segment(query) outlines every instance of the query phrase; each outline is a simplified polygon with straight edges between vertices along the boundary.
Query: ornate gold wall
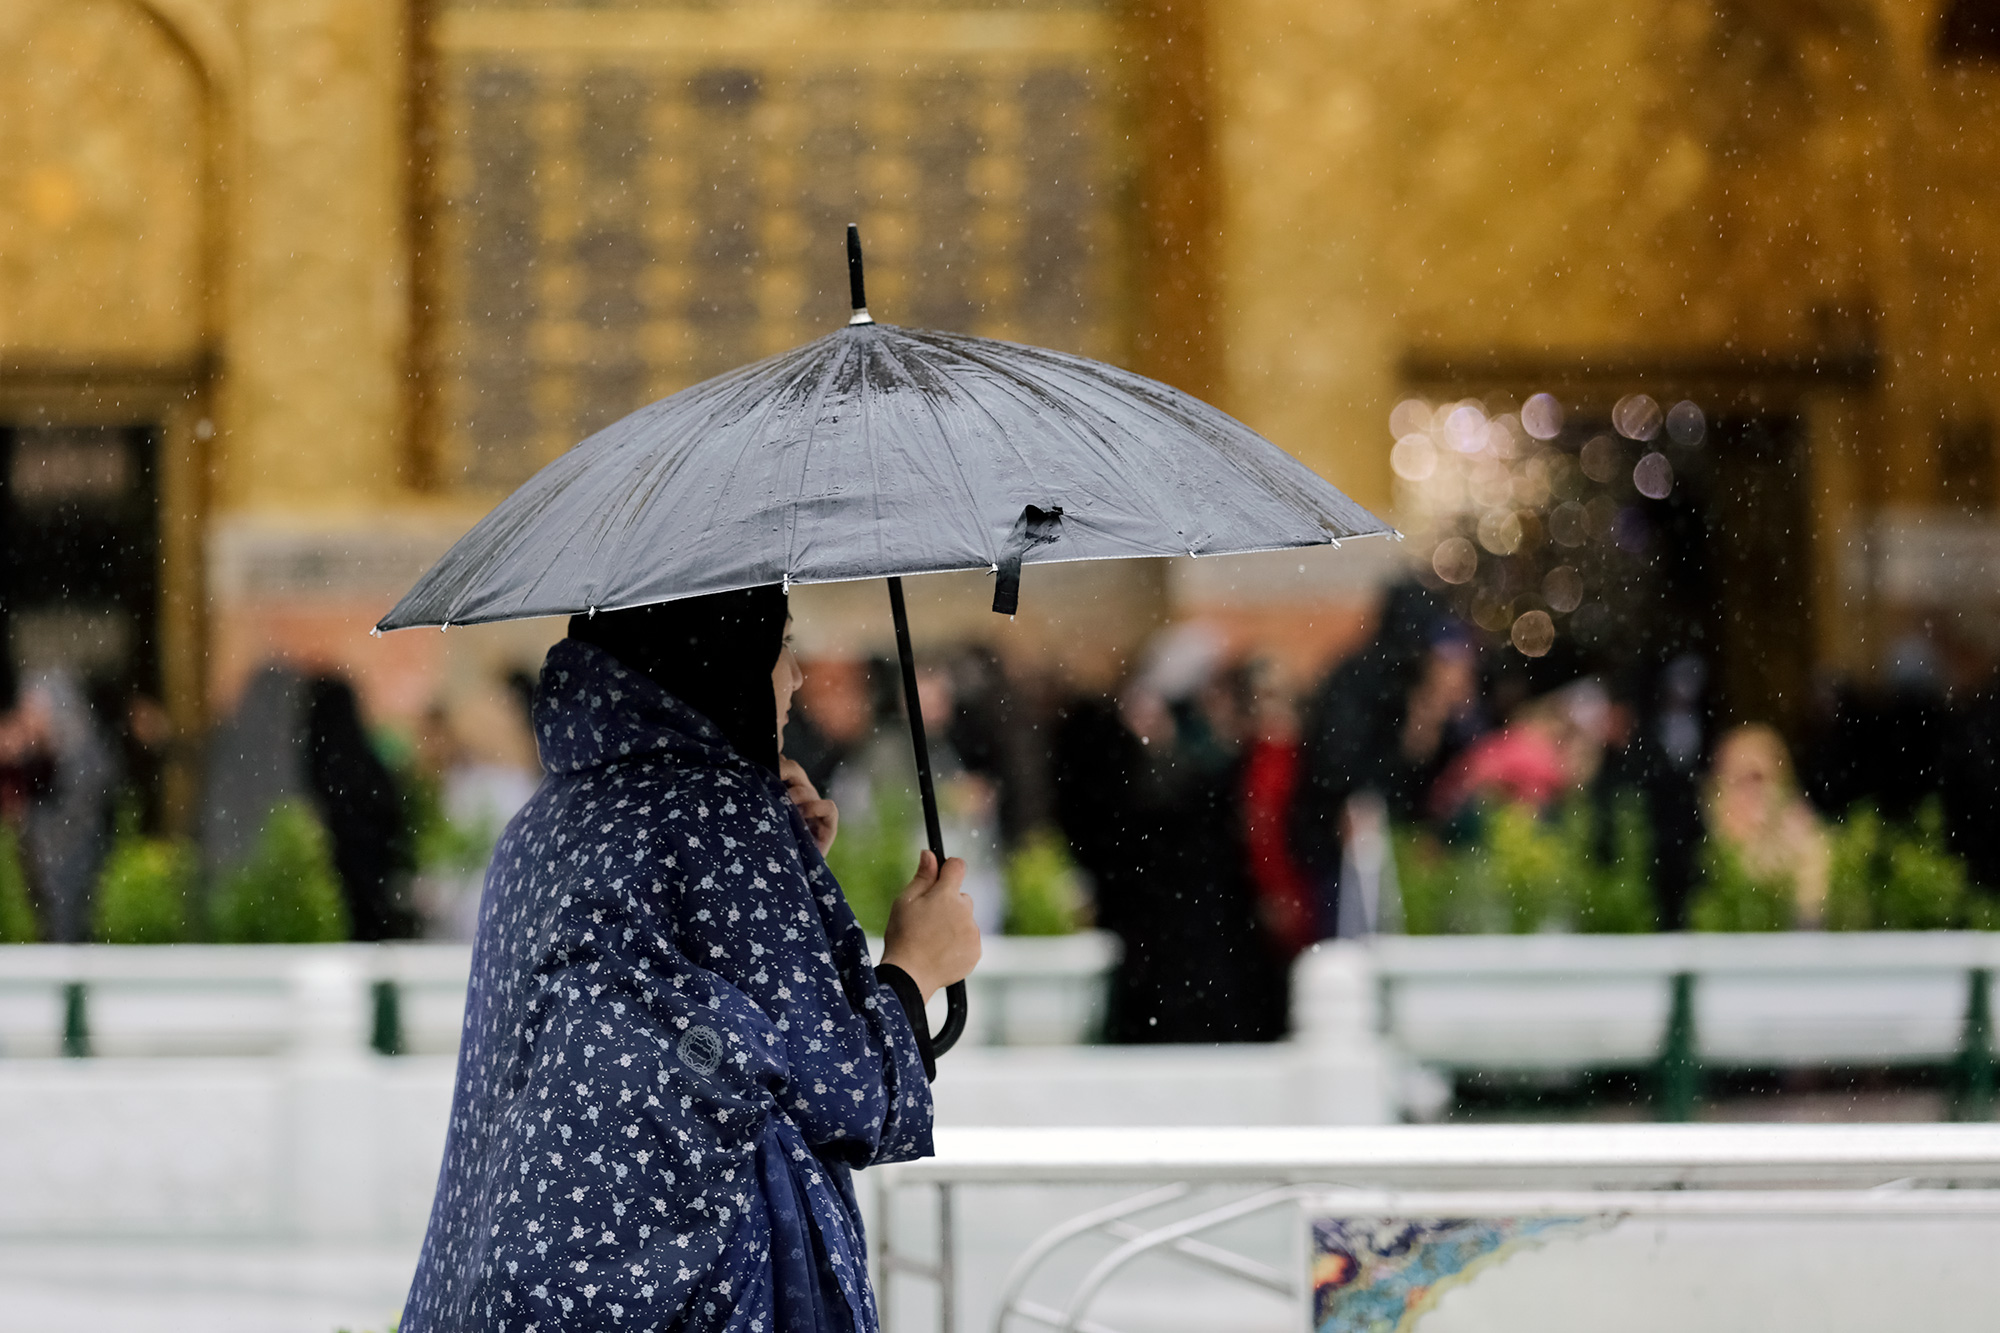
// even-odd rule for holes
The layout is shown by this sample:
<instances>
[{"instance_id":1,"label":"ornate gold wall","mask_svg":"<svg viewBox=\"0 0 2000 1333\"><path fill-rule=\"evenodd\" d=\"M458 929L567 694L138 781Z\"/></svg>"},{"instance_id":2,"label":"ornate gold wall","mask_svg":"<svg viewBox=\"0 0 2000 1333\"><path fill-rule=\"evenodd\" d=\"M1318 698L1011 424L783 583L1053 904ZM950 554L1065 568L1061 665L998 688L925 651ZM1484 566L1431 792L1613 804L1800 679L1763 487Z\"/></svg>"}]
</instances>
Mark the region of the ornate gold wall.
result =
<instances>
[{"instance_id":1,"label":"ornate gold wall","mask_svg":"<svg viewBox=\"0 0 2000 1333\"><path fill-rule=\"evenodd\" d=\"M1209 5L1224 302L1221 335L1231 407L1365 500L1390 502L1387 411L1405 391L1521 397L1544 387L1599 415L1623 392L1691 393L1715 409L1797 412L1808 424L1814 598L1808 624L1773 633L1808 634L1787 686L1796 692L1811 661L1866 668L1892 629L1856 568L1884 509L1952 504L1995 493L1996 291L1989 257L2000 247L2000 173L1994 170L2000 63L1948 59L1937 49L1941 6L1852 0L1618 0L1614 3L1329 5L1297 0L1235 0Z\"/></svg>"},{"instance_id":2,"label":"ornate gold wall","mask_svg":"<svg viewBox=\"0 0 2000 1333\"><path fill-rule=\"evenodd\" d=\"M436 53L437 205L432 251L440 317L432 350L439 409L425 439L444 484L505 490L589 431L687 384L817 336L845 320L844 223L862 223L874 305L885 319L1019 338L1110 356L1123 350L1121 177L1112 23L1096 6L861 11L839 4L693 6L658 2L610 10L459 0L441 6L430 29Z\"/></svg>"},{"instance_id":3,"label":"ornate gold wall","mask_svg":"<svg viewBox=\"0 0 2000 1333\"><path fill-rule=\"evenodd\" d=\"M406 709L450 666L436 640L384 654L359 634L384 597L500 489L600 420L702 375L811 335L839 317L838 224L865 224L876 303L891 317L1046 341L1128 361L1213 396L1371 505L1393 507L1386 414L1401 394L1562 392L1583 411L1635 388L1783 409L1808 424L1814 589L1810 660L1865 665L1887 633L1864 559L1885 516L1993 505L2000 202L2000 65L1940 54L1940 5L1882 0L1554 0L1541 4L1197 0L639 4L571 9L519 0L12 0L0 16L0 409L166 423L167 633L186 716L272 650L348 663Z\"/></svg>"}]
</instances>

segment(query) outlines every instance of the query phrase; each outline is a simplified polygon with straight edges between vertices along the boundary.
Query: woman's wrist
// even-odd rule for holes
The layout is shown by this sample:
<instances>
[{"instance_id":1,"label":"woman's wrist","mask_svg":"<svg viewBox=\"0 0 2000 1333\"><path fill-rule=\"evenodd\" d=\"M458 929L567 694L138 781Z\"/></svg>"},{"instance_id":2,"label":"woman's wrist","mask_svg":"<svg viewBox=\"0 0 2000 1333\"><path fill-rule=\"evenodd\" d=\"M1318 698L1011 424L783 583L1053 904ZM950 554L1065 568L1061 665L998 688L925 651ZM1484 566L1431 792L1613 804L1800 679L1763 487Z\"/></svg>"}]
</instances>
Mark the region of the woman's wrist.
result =
<instances>
[{"instance_id":1,"label":"woman's wrist","mask_svg":"<svg viewBox=\"0 0 2000 1333\"><path fill-rule=\"evenodd\" d=\"M888 949L878 965L896 967L915 983L925 1003L929 1001L941 987L941 983L936 982L929 971L918 966L912 959L893 949Z\"/></svg>"}]
</instances>

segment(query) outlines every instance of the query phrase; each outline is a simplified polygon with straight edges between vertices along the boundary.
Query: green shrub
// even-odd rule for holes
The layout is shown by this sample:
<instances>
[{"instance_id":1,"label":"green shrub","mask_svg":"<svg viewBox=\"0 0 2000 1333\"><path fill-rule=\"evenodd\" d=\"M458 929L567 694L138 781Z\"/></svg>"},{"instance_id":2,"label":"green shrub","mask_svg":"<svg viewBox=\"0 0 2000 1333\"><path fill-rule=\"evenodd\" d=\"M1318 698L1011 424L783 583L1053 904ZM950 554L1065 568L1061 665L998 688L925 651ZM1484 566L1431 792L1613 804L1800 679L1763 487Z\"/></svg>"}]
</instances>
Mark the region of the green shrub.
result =
<instances>
[{"instance_id":1,"label":"green shrub","mask_svg":"<svg viewBox=\"0 0 2000 1333\"><path fill-rule=\"evenodd\" d=\"M1796 897L1791 879L1777 876L1753 876L1735 851L1714 839L1705 840L1699 855L1704 877L1689 904L1689 922L1693 930L1705 932L1767 932L1789 930L1796 924Z\"/></svg>"},{"instance_id":2,"label":"green shrub","mask_svg":"<svg viewBox=\"0 0 2000 1333\"><path fill-rule=\"evenodd\" d=\"M826 860L858 921L871 935L880 936L885 929L891 905L908 882L915 868L917 849L911 832L920 825L917 804L908 792L895 783L879 783L865 819L842 821L838 837Z\"/></svg>"},{"instance_id":3,"label":"green shrub","mask_svg":"<svg viewBox=\"0 0 2000 1333\"><path fill-rule=\"evenodd\" d=\"M1909 823L1885 822L1871 805L1858 804L1836 833L1828 910L1828 928L1847 930L1925 930L1992 927L1996 915L1992 902L1972 889L1964 863L1946 848L1941 802L1934 797L1924 802Z\"/></svg>"},{"instance_id":4,"label":"green shrub","mask_svg":"<svg viewBox=\"0 0 2000 1333\"><path fill-rule=\"evenodd\" d=\"M120 819L120 827L99 878L93 911L93 933L100 942L114 944L160 944L184 942L191 938L191 923L198 886L198 862L193 847L183 840L145 838L137 832L136 822L128 817Z\"/></svg>"},{"instance_id":5,"label":"green shrub","mask_svg":"<svg viewBox=\"0 0 2000 1333\"><path fill-rule=\"evenodd\" d=\"M1025 838L1007 859L1005 870L1006 906L1003 930L1008 935L1049 936L1072 934L1079 928L1083 915L1083 899L1078 880L1078 872L1065 839L1052 828L1043 828Z\"/></svg>"},{"instance_id":6,"label":"green shrub","mask_svg":"<svg viewBox=\"0 0 2000 1333\"><path fill-rule=\"evenodd\" d=\"M0 944L36 942L38 934L19 842L11 827L0 822Z\"/></svg>"},{"instance_id":7,"label":"green shrub","mask_svg":"<svg viewBox=\"0 0 2000 1333\"><path fill-rule=\"evenodd\" d=\"M445 810L440 783L407 767L396 771L404 798L405 816L413 835L414 869L425 874L458 875L479 872L487 866L500 831L483 822L473 826L453 821Z\"/></svg>"},{"instance_id":8,"label":"green shrub","mask_svg":"<svg viewBox=\"0 0 2000 1333\"><path fill-rule=\"evenodd\" d=\"M1394 842L1405 929L1412 934L1568 932L1625 933L1653 929L1654 915L1646 873L1651 840L1639 802L1621 799L1613 806L1609 860L1601 858L1598 818L1591 804L1579 798L1545 815L1522 803L1486 807L1456 827L1456 844L1421 833L1398 829Z\"/></svg>"},{"instance_id":9,"label":"green shrub","mask_svg":"<svg viewBox=\"0 0 2000 1333\"><path fill-rule=\"evenodd\" d=\"M1946 848L1941 804L1933 797L1906 824L1885 820L1871 804L1859 803L1833 828L1824 927L1833 931L1991 929L2000 926L2000 907L1971 887L1964 863ZM1712 841L1703 848L1705 878L1691 906L1691 922L1698 931L1766 931L1792 929L1798 921L1790 879L1778 875L1759 881L1747 874L1739 858Z\"/></svg>"},{"instance_id":10,"label":"green shrub","mask_svg":"<svg viewBox=\"0 0 2000 1333\"><path fill-rule=\"evenodd\" d=\"M268 817L249 862L225 876L217 889L213 909L213 937L224 943L308 943L340 941L348 937L349 922L324 831L311 809L299 800L280 801Z\"/></svg>"}]
</instances>

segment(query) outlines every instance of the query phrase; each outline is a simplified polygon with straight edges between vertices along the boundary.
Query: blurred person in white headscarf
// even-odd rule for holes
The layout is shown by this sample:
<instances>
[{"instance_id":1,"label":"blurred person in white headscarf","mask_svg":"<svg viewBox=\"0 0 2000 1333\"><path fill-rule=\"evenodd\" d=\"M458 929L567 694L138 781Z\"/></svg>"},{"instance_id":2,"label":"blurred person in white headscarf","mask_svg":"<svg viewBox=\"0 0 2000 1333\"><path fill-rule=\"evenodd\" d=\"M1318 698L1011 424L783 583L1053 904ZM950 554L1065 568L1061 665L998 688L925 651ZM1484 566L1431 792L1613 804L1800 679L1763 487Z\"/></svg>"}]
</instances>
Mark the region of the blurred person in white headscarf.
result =
<instances>
[{"instance_id":1,"label":"blurred person in white headscarf","mask_svg":"<svg viewBox=\"0 0 2000 1333\"><path fill-rule=\"evenodd\" d=\"M496 682L435 703L427 716L419 762L426 778L435 785L438 817L421 837L419 876L414 893L427 937L470 941L476 932L480 890L492 846L507 822L533 795L543 775L534 739L517 704Z\"/></svg>"},{"instance_id":2,"label":"blurred person in white headscarf","mask_svg":"<svg viewBox=\"0 0 2000 1333\"><path fill-rule=\"evenodd\" d=\"M94 886L109 846L118 767L116 756L76 679L66 671L56 670L40 674L22 694L16 725L35 740L48 760L47 781L26 801L23 840L27 870L37 896L42 938L51 942L80 942L88 936Z\"/></svg>"},{"instance_id":3,"label":"blurred person in white headscarf","mask_svg":"<svg viewBox=\"0 0 2000 1333\"><path fill-rule=\"evenodd\" d=\"M958 701L951 672L933 662L917 668L919 704L925 720L927 745L938 801L941 830L948 853L966 863L963 891L973 899L975 919L983 933L1001 933L1006 907L1003 858L1000 842L998 789L990 779L968 767L951 739ZM926 842L914 755L906 723L894 715L878 718L874 733L835 768L826 793L840 809L850 848L861 846L880 822L896 821L903 825L893 861L900 869ZM831 861L847 885L840 852Z\"/></svg>"}]
</instances>

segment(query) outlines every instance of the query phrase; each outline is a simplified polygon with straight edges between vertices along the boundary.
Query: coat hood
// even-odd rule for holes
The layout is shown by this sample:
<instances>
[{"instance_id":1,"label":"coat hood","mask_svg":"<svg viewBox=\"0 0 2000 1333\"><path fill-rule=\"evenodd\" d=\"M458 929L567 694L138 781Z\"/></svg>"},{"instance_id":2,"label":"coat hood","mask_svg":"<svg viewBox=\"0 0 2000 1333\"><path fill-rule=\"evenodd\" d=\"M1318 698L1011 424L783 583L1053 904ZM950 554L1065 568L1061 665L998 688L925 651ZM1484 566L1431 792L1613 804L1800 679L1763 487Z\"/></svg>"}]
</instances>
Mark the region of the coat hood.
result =
<instances>
[{"instance_id":1,"label":"coat hood","mask_svg":"<svg viewBox=\"0 0 2000 1333\"><path fill-rule=\"evenodd\" d=\"M594 645L566 638L552 646L545 660L533 705L533 721L542 764L549 773L573 773L639 759L668 756L686 763L716 767L731 765L773 776L742 758L708 719Z\"/></svg>"}]
</instances>

